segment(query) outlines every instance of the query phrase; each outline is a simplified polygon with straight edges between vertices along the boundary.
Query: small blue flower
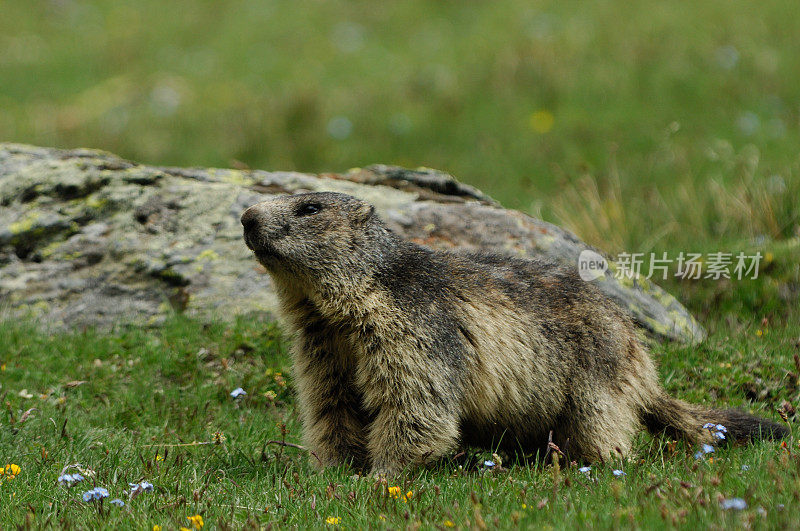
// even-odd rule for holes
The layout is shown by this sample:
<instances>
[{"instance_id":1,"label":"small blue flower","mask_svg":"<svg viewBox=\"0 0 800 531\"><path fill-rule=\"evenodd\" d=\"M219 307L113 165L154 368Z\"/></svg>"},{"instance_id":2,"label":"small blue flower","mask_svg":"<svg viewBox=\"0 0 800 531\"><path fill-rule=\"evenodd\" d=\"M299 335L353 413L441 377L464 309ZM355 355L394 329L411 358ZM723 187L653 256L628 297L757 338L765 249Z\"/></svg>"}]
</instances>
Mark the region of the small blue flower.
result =
<instances>
[{"instance_id":1,"label":"small blue flower","mask_svg":"<svg viewBox=\"0 0 800 531\"><path fill-rule=\"evenodd\" d=\"M65 485L69 487L83 480L84 478L80 473L76 473L74 474L62 474L58 479L59 484Z\"/></svg>"},{"instance_id":2,"label":"small blue flower","mask_svg":"<svg viewBox=\"0 0 800 531\"><path fill-rule=\"evenodd\" d=\"M108 490L102 487L97 487L86 492L82 496L83 500L86 502L103 499L109 496Z\"/></svg>"},{"instance_id":3,"label":"small blue flower","mask_svg":"<svg viewBox=\"0 0 800 531\"><path fill-rule=\"evenodd\" d=\"M704 453L700 451L699 451L694 454L694 458L697 460L703 459L704 457Z\"/></svg>"},{"instance_id":4,"label":"small blue flower","mask_svg":"<svg viewBox=\"0 0 800 531\"><path fill-rule=\"evenodd\" d=\"M591 471L591 467L589 466L583 466L578 469L579 472L584 473L588 473Z\"/></svg>"},{"instance_id":5,"label":"small blue flower","mask_svg":"<svg viewBox=\"0 0 800 531\"><path fill-rule=\"evenodd\" d=\"M235 389L230 393L231 397L235 399L239 398L248 394L240 387Z\"/></svg>"},{"instance_id":6,"label":"small blue flower","mask_svg":"<svg viewBox=\"0 0 800 531\"><path fill-rule=\"evenodd\" d=\"M490 468L495 467L495 462L490 460L485 460L483 464L484 464L484 467Z\"/></svg>"},{"instance_id":7,"label":"small blue flower","mask_svg":"<svg viewBox=\"0 0 800 531\"><path fill-rule=\"evenodd\" d=\"M715 449L712 445L708 444L703 444L702 447L702 449L705 454L712 453L716 450Z\"/></svg>"},{"instance_id":8,"label":"small blue flower","mask_svg":"<svg viewBox=\"0 0 800 531\"><path fill-rule=\"evenodd\" d=\"M613 475L617 477L620 477L628 475L623 471L621 470L613 470Z\"/></svg>"},{"instance_id":9,"label":"small blue flower","mask_svg":"<svg viewBox=\"0 0 800 531\"><path fill-rule=\"evenodd\" d=\"M707 423L703 425L703 429L708 429L713 438L718 440L722 440L726 439L725 433L728 431L726 427L721 424Z\"/></svg>"},{"instance_id":10,"label":"small blue flower","mask_svg":"<svg viewBox=\"0 0 800 531\"><path fill-rule=\"evenodd\" d=\"M120 499L114 499L110 501L110 503L119 507L122 507L126 504Z\"/></svg>"},{"instance_id":11,"label":"small blue flower","mask_svg":"<svg viewBox=\"0 0 800 531\"><path fill-rule=\"evenodd\" d=\"M747 502L741 498L731 498L729 499L725 499L719 504L723 510L743 510L747 508Z\"/></svg>"},{"instance_id":12,"label":"small blue flower","mask_svg":"<svg viewBox=\"0 0 800 531\"><path fill-rule=\"evenodd\" d=\"M741 467L741 470L744 471L748 471L750 469L749 465L745 464L744 463Z\"/></svg>"}]
</instances>

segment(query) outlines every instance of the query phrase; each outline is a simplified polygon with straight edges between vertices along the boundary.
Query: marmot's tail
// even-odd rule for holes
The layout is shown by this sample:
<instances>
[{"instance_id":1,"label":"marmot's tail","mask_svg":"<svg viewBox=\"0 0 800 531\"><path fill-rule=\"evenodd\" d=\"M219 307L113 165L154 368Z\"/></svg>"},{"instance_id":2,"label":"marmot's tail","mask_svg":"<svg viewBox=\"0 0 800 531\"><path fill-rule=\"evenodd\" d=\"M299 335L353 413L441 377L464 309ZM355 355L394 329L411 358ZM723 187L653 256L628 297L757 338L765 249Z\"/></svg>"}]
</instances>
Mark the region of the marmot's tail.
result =
<instances>
[{"instance_id":1,"label":"marmot's tail","mask_svg":"<svg viewBox=\"0 0 800 531\"><path fill-rule=\"evenodd\" d=\"M691 442L745 442L761 439L779 439L789 436L789 431L786 426L736 410L721 410L707 409L678 400L663 393L648 409L642 411L642 421L651 433L663 432L673 438L687 440ZM725 426L724 439L716 438L713 433L719 430L703 428L709 423Z\"/></svg>"}]
</instances>

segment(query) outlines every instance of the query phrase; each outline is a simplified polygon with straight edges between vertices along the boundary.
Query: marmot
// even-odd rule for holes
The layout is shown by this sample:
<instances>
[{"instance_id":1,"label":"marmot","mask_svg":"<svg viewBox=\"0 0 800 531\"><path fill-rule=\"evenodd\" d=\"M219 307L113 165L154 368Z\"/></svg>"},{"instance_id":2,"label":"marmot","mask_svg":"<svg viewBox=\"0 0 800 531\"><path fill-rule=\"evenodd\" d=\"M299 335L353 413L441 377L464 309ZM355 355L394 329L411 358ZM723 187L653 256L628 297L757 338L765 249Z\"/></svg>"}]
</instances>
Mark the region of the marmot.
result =
<instances>
[{"instance_id":1,"label":"marmot","mask_svg":"<svg viewBox=\"0 0 800 531\"><path fill-rule=\"evenodd\" d=\"M642 427L693 442L712 442L711 431L702 429L706 421L726 425L728 440L784 437L789 431L783 426L739 411L706 409L669 397L659 384L656 367L629 317L591 283L580 280L577 269L537 260L489 254L436 251L402 239L381 223L372 206L356 198L338 193L302 193L265 201L247 209L242 216L245 242L273 278L284 315L294 332L293 361L304 440L326 466L349 462L378 474L391 473L438 458L460 444L534 451L547 445L549 436L570 458L590 462L629 452L634 435Z\"/></svg>"}]
</instances>

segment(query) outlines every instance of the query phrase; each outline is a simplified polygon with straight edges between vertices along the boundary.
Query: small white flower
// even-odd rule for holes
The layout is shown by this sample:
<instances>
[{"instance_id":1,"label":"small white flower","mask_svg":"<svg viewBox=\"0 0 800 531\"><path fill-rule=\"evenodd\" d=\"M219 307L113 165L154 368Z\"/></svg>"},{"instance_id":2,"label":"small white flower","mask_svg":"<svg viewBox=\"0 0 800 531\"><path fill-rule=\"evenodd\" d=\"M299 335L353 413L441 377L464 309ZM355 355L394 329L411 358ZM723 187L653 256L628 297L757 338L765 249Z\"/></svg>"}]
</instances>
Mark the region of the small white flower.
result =
<instances>
[{"instance_id":1,"label":"small white flower","mask_svg":"<svg viewBox=\"0 0 800 531\"><path fill-rule=\"evenodd\" d=\"M618 470L613 470L613 472L614 476L619 477L625 476L627 475L624 471L620 470L616 469Z\"/></svg>"},{"instance_id":2,"label":"small white flower","mask_svg":"<svg viewBox=\"0 0 800 531\"><path fill-rule=\"evenodd\" d=\"M145 481L138 483L129 483L130 488L132 493L137 492L150 492L154 490L154 487L152 483Z\"/></svg>"},{"instance_id":3,"label":"small white flower","mask_svg":"<svg viewBox=\"0 0 800 531\"><path fill-rule=\"evenodd\" d=\"M741 467L741 470L744 471L748 471L750 469L749 465L745 464L744 463Z\"/></svg>"},{"instance_id":4,"label":"small white flower","mask_svg":"<svg viewBox=\"0 0 800 531\"><path fill-rule=\"evenodd\" d=\"M741 498L731 498L729 499L725 499L719 504L723 510L743 510L747 508L747 502Z\"/></svg>"},{"instance_id":5,"label":"small white flower","mask_svg":"<svg viewBox=\"0 0 800 531\"><path fill-rule=\"evenodd\" d=\"M494 462L490 460L485 460L483 464L484 464L484 467L491 468L495 466L495 462Z\"/></svg>"},{"instance_id":6,"label":"small white flower","mask_svg":"<svg viewBox=\"0 0 800 531\"><path fill-rule=\"evenodd\" d=\"M578 469L579 472L584 473L588 473L591 471L591 467L589 466L583 466Z\"/></svg>"},{"instance_id":7,"label":"small white flower","mask_svg":"<svg viewBox=\"0 0 800 531\"><path fill-rule=\"evenodd\" d=\"M245 391L240 387L235 389L230 393L231 397L235 399L242 397L247 395L246 391Z\"/></svg>"}]
</instances>

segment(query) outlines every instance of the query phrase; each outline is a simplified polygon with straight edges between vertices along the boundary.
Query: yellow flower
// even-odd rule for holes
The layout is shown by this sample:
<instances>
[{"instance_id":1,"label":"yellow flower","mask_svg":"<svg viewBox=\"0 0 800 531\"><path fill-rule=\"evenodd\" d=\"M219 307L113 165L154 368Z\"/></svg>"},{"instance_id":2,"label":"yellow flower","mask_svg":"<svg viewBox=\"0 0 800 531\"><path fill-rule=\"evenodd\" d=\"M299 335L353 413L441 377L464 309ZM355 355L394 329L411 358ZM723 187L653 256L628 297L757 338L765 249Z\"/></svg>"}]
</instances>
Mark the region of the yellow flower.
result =
<instances>
[{"instance_id":1,"label":"yellow flower","mask_svg":"<svg viewBox=\"0 0 800 531\"><path fill-rule=\"evenodd\" d=\"M522 509L526 509L527 507L528 506L524 503L521 505Z\"/></svg>"},{"instance_id":2,"label":"yellow flower","mask_svg":"<svg viewBox=\"0 0 800 531\"><path fill-rule=\"evenodd\" d=\"M391 486L387 489L390 497L397 499L401 497L401 486ZM402 497L403 501L406 502L413 497L413 491L408 491Z\"/></svg>"},{"instance_id":3,"label":"yellow flower","mask_svg":"<svg viewBox=\"0 0 800 531\"><path fill-rule=\"evenodd\" d=\"M756 332L756 334L759 338L760 337L763 335L763 331L760 329L759 328Z\"/></svg>"},{"instance_id":4,"label":"yellow flower","mask_svg":"<svg viewBox=\"0 0 800 531\"><path fill-rule=\"evenodd\" d=\"M156 461L162 461L164 460L164 456L162 455L157 454L156 457Z\"/></svg>"},{"instance_id":5,"label":"yellow flower","mask_svg":"<svg viewBox=\"0 0 800 531\"><path fill-rule=\"evenodd\" d=\"M188 528L184 527L180 527L179 530L180 531L192 531Z\"/></svg>"},{"instance_id":6,"label":"yellow flower","mask_svg":"<svg viewBox=\"0 0 800 531\"><path fill-rule=\"evenodd\" d=\"M7 367L7 365L6 363L2 363L1 365L0 363L0 371L5 371Z\"/></svg>"},{"instance_id":7,"label":"yellow flower","mask_svg":"<svg viewBox=\"0 0 800 531\"><path fill-rule=\"evenodd\" d=\"M330 525L338 525L340 521L339 517L330 516L326 518L326 523Z\"/></svg>"},{"instance_id":8,"label":"yellow flower","mask_svg":"<svg viewBox=\"0 0 800 531\"><path fill-rule=\"evenodd\" d=\"M553 113L545 109L541 109L532 113L529 119L529 125L536 133L543 134L549 132L553 127L555 119Z\"/></svg>"},{"instance_id":9,"label":"yellow flower","mask_svg":"<svg viewBox=\"0 0 800 531\"><path fill-rule=\"evenodd\" d=\"M449 528L455 527L455 525L452 521L448 520L444 520L443 525L446 527L451 527Z\"/></svg>"},{"instance_id":10,"label":"yellow flower","mask_svg":"<svg viewBox=\"0 0 800 531\"><path fill-rule=\"evenodd\" d=\"M153 525L152 531L162 531L162 527L159 525Z\"/></svg>"},{"instance_id":11,"label":"yellow flower","mask_svg":"<svg viewBox=\"0 0 800 531\"><path fill-rule=\"evenodd\" d=\"M187 517L191 524L194 529L201 529L204 525L203 519L201 515L197 514L198 515Z\"/></svg>"},{"instance_id":12,"label":"yellow flower","mask_svg":"<svg viewBox=\"0 0 800 531\"><path fill-rule=\"evenodd\" d=\"M15 464L7 464L4 469L0 469L0 475L5 475L5 479L13 479L21 472L21 468Z\"/></svg>"}]
</instances>

